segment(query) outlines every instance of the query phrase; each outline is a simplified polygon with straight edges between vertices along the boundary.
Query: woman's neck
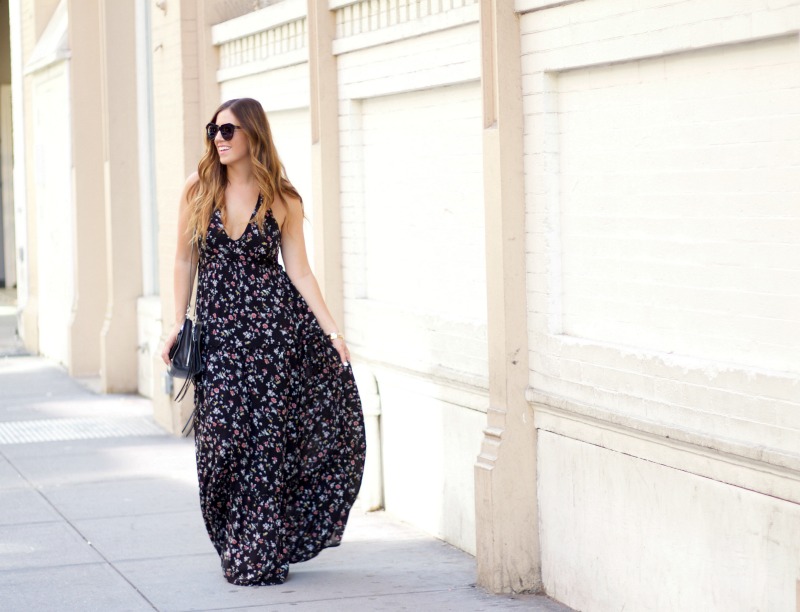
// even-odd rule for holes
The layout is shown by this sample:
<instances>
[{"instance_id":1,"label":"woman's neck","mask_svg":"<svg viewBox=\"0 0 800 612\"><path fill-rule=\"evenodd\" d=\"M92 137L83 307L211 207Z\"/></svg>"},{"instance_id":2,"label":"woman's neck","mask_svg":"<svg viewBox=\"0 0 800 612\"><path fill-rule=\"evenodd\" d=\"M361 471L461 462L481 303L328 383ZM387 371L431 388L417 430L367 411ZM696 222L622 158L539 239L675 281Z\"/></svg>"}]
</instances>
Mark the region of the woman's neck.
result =
<instances>
[{"instance_id":1,"label":"woman's neck","mask_svg":"<svg viewBox=\"0 0 800 612\"><path fill-rule=\"evenodd\" d=\"M226 176L228 184L238 188L250 186L254 181L254 176L252 172L252 168L249 160L243 160L234 164L230 164L226 166Z\"/></svg>"}]
</instances>

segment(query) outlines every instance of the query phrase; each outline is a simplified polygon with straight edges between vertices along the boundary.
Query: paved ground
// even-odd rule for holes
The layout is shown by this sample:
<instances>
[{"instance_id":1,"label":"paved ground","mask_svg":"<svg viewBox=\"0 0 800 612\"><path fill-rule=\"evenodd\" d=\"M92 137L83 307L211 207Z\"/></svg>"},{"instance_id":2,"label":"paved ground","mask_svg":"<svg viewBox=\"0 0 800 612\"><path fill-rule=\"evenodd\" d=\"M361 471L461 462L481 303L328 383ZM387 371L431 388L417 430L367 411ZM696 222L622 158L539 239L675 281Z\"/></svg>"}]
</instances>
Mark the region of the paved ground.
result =
<instances>
[{"instance_id":1,"label":"paved ground","mask_svg":"<svg viewBox=\"0 0 800 612\"><path fill-rule=\"evenodd\" d=\"M41 358L22 355L21 345L14 339L13 295L0 292L0 610L7 611L239 610L244 611L437 611L526 610L565 612L566 608L546 598L534 596L502 597L489 595L474 586L474 558L381 513L354 512L342 546L325 552L310 562L292 566L289 580L282 586L251 588L231 586L224 580L200 519L192 441L168 436L152 421L149 401L135 396L98 396L68 377L61 368Z\"/></svg>"}]
</instances>

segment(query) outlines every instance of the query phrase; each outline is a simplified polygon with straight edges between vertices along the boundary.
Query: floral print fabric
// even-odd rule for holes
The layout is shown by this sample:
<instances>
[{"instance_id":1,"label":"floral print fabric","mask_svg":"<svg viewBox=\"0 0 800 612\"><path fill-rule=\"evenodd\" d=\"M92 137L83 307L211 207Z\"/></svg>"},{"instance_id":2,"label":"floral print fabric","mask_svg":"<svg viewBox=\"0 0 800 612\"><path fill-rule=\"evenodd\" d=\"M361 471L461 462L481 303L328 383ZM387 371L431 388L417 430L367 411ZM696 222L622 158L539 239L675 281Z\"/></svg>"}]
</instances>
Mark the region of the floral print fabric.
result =
<instances>
[{"instance_id":1,"label":"floral print fabric","mask_svg":"<svg viewBox=\"0 0 800 612\"><path fill-rule=\"evenodd\" d=\"M212 217L206 241L201 245L198 282L197 315L205 327L204 369L196 380L195 443L202 515L211 540L220 557L225 579L239 585L281 584L287 577L289 564L309 560L326 547L338 545L361 482L366 448L361 404L351 369L343 363L306 303L277 261L281 232L270 210L262 230L252 220L241 237L234 241L226 233L218 210Z\"/></svg>"}]
</instances>

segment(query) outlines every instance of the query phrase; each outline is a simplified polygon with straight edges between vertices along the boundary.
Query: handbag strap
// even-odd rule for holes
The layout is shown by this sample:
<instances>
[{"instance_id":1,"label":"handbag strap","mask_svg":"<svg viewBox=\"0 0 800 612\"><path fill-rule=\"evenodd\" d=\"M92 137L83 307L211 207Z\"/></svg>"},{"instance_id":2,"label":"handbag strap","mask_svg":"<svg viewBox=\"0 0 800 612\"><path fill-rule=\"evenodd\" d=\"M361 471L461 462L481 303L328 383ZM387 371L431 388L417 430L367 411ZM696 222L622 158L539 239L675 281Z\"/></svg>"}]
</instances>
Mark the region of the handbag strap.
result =
<instances>
[{"instance_id":1,"label":"handbag strap","mask_svg":"<svg viewBox=\"0 0 800 612\"><path fill-rule=\"evenodd\" d=\"M192 294L195 274L193 272L194 253L196 244L196 240L197 234L195 233L192 240L192 250L190 258L189 273L189 287L185 317L189 318L192 305ZM199 247L198 250L198 268L199 266ZM196 303L195 305L195 315L196 313Z\"/></svg>"}]
</instances>

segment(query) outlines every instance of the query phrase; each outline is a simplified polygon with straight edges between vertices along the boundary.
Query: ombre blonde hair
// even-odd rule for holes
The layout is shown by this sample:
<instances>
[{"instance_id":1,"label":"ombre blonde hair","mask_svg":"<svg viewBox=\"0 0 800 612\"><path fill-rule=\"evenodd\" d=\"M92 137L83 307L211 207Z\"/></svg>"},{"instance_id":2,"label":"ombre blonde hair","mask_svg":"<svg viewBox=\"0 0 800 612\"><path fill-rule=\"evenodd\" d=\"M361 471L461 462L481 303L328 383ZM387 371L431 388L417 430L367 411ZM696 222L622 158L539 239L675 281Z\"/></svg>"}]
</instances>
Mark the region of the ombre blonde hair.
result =
<instances>
[{"instance_id":1,"label":"ombre blonde hair","mask_svg":"<svg viewBox=\"0 0 800 612\"><path fill-rule=\"evenodd\" d=\"M214 113L211 122L216 123L218 114L227 108L234 114L249 144L250 160L261 198L255 219L259 228L263 229L266 214L277 197L285 202L288 196L303 200L288 178L273 141L271 130L265 111L257 100L250 98L226 100ZM190 209L187 231L188 236L196 236L198 240L205 240L209 224L214 211L219 209L224 216L224 195L227 184L227 167L220 163L218 152L213 139L206 139L206 150L198 165L199 180L189 189L188 198Z\"/></svg>"}]
</instances>

